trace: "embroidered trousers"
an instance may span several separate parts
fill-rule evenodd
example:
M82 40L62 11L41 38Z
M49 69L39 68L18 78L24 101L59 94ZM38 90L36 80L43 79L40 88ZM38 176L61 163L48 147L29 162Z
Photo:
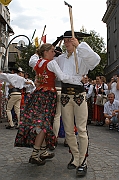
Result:
M62 94L61 99L62 107L61 105L61 110L62 118L64 126L66 138L66 140L69 146L74 157L74 161L71 163L77 166L81 165L83 161L84 161L88 146L88 141L87 128L86 130L87 123L88 111L86 99L86 93L84 92L79 95L76 95L75 99L74 96L75 95L70 95ZM79 146L79 148L77 144L77 140L76 136L74 132L74 118L75 116L75 121L78 132ZM65 96L66 98L66 104L62 103L62 97L64 98L63 101L65 101Z
M57 102L56 113L54 118L53 127L53 131L56 137L58 137L59 130L60 126L60 122L61 110L61 104L60 100L61 96L61 91L57 91Z

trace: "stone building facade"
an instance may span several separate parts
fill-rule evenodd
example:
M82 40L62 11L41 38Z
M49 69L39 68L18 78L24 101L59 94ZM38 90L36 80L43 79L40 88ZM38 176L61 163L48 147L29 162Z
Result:
M107 27L107 50L108 58L107 65L105 69L105 74L108 80L109 79L114 75L117 74L119 74L119 0L107 0L107 9L102 19L103 22L106 23Z
M8 55L7 53L5 58L5 55L7 46L10 39L10 36L14 34L13 30L10 25L10 13L8 7L3 5L0 2L0 70L3 69L3 66L4 62L7 69L8 65ZM6 58L6 62L5 60Z

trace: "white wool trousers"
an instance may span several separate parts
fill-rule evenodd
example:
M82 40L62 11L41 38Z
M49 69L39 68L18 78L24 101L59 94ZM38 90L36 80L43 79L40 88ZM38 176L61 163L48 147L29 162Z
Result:
M57 91L57 102L56 113L54 118L53 127L53 131L56 137L58 137L59 130L60 126L60 122L61 110L61 104L60 100L61 96L61 91Z
M18 125L19 127L20 117L20 111L21 97L21 93L19 92L14 92L10 94L10 97L7 104L7 111L6 109L9 124L11 125L9 126L14 126L13 120L12 119L12 115L11 111L14 106L14 109L17 116L18 121Z
M86 128L87 124L88 110L86 98L86 93L84 92L77 95L76 95L74 99L74 95L72 95L62 94L61 99L63 95L63 100L61 100L61 103L63 104L62 102L65 102L65 97L66 99L66 103L65 107L64 105L61 106L61 110L62 118L64 126L65 132L65 137L68 144L74 157L74 161L71 163L77 166L81 165L83 162L85 158L86 152L87 154L88 143L88 139L87 130ZM74 118L75 116L75 121L78 132L79 146L77 144L77 138L74 132Z

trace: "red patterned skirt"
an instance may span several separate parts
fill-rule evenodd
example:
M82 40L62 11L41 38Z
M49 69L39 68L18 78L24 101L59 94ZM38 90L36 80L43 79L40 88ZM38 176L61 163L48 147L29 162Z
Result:
M57 96L56 92L48 91L44 91L42 88L41 90L37 90L35 91L28 97L24 108L21 109L21 119L19 129L16 136L14 146L21 147L33 147L34 143L35 143L35 139L38 133L39 132L37 131L42 129L46 134L45 139L47 147L52 144L53 145L55 145L56 141L56 138L53 132L52 124L53 124L55 114L56 110L56 102Z

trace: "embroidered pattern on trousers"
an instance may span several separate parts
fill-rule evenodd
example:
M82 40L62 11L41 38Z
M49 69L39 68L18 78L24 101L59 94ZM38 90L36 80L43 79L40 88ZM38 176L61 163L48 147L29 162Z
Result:
M64 108L65 106L68 102L69 102L70 98L69 96L65 95L61 95L61 103Z
M74 98L73 98L77 105L80 106L84 100L84 95L80 95L82 94L78 95L79 96L74 95Z

